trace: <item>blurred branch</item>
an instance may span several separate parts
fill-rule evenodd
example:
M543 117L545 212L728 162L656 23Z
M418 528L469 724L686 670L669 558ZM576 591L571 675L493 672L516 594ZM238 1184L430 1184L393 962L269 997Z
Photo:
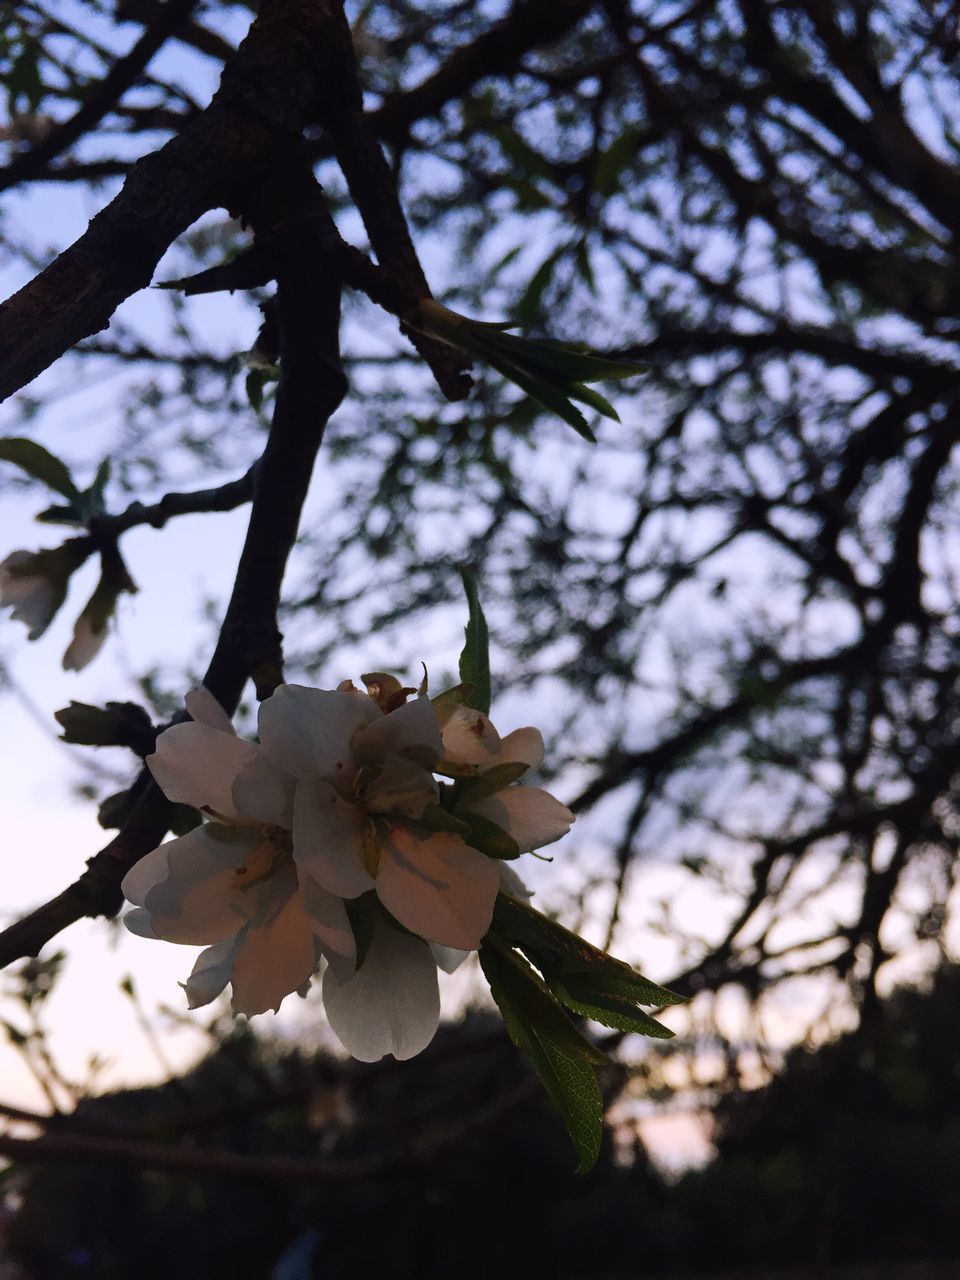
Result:
M404 141L412 125L419 120L437 115L449 101L466 96L478 81L495 75L514 74L521 68L523 55L561 39L594 7L593 0L517 0L502 20L456 51L422 82L408 90L389 95L382 106L369 114L369 128L386 141L397 143Z
M168 0L158 11L130 52L118 60L74 114L0 172L0 193L22 181L30 180L50 162L97 125L136 81L168 37L196 6L197 0Z
M232 1180L265 1182L336 1181L372 1178L392 1174L430 1160L437 1152L479 1131L532 1098L537 1093L537 1082L530 1077L426 1137L413 1138L382 1155L340 1158L267 1156L248 1156L222 1150L185 1149L112 1137L58 1132L31 1139L0 1134L0 1154L24 1163L88 1160L103 1163L125 1164L187 1176L208 1176Z

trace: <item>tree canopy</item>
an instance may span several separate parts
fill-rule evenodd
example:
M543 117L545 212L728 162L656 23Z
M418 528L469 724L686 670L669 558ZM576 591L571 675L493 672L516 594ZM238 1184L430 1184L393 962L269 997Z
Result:
M4 483L26 472L60 493L46 519L80 524L49 574L66 588L75 556L101 556L101 590L84 615L99 638L123 593L152 586L121 554L126 530L253 502L248 537L207 654L182 656L231 712L251 676L262 693L286 670L339 681L344 652L377 652L411 673L433 628L449 628L464 565L475 573L491 625L496 685L546 722L553 785L582 820L581 881L600 885L587 907L615 947L634 960L640 924L676 941L674 971L656 975L688 994L739 985L752 1000L788 976L832 975L869 1010L886 960L944 949L958 826L957 787L956 275L960 185L956 18L950 3L727 0L516 0L512 3L262 0L255 23L247 4L78 0L5 9L0 54L8 91L3 242L7 270L24 284L0 309L0 379L11 437L37 437L72 466L69 485L35 456L8 457ZM611 363L643 366L635 381L602 384L621 420L600 419L586 389L587 443L560 420L569 402L514 366L474 360L425 323L418 307L431 294L461 315L519 326L528 337L584 344ZM118 911L120 878L170 827L173 808L142 775L106 818L120 828L58 899L0 936L3 961L30 954L75 918ZM122 396L110 420L68 443L57 434L57 382L122 369ZM98 212L73 244L55 242L28 216L51 200ZM143 671L140 695L160 720L178 706L188 682ZM680 909L687 881L711 895L710 926L694 928ZM288 554L297 544L279 618L290 639L283 651L275 615ZM319 450L323 492L299 521ZM674 901L649 898L667 866ZM130 710L109 740L130 744ZM150 281L170 286L139 307Z

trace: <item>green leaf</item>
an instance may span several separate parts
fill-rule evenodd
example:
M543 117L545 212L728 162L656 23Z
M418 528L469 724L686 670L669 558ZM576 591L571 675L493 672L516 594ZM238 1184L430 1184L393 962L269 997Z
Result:
M75 501L80 495L68 469L62 461L37 442L23 437L0 437L0 461L9 462L70 500Z
M496 765L485 770L481 775L464 787L457 800L457 805L472 803L486 798L506 788L529 772L529 765L519 762Z
M606 380L618 380L635 376L645 371L645 366L594 353L586 345L547 339L531 339L504 332L499 326L487 326L471 321L471 328L479 327L489 331L483 335L487 345L507 360L559 384L587 383Z
M492 135L500 145L506 157L525 174L542 178L553 183L555 179L554 169L546 158L537 151L517 132L506 124L501 124L490 129Z
M593 1065L605 1062L605 1057L571 1023L555 1000L521 958L514 953L484 943L480 950L480 964L512 1041L527 1058L559 1111L579 1156L578 1172L585 1173L594 1165L599 1154L602 1132L602 1100Z
M586 974L561 975L554 975L547 979L547 987L561 1003L576 1014L616 1029L662 1039L671 1039L675 1033L635 1006L636 1000L628 985L612 981L608 982L601 976Z
M462 316L430 298L422 298L403 318L411 327L488 365L517 386L543 408L559 416L587 440L595 443L595 438L583 415L572 403L573 399L589 404L603 414L616 420L616 413L606 399L587 390L584 384L606 379L632 376L642 371L641 366L594 353L581 344L529 339L506 333L514 322L481 322ZM552 257L542 264L531 283L534 299L552 265Z
M461 683L442 692L431 699L432 704L438 711L463 705L470 705L468 700L473 692L473 685Z
M86 517L103 514L105 510L105 490L111 476L111 463L108 457L101 461L98 467L92 484L82 495L82 510Z
M589 244L586 235L577 242L575 252L575 260L578 273L592 294L596 297L597 291L596 281L590 256Z
M517 947L528 956L548 981L557 975L566 979L575 974L601 975L604 980L604 989L612 996L630 1000L634 1003L660 1007L685 1002L684 997L652 982L625 963L614 958L556 922L547 918L526 902L501 892L495 905L492 933L509 945Z
M468 570L462 570L461 576L468 604L469 613L465 633L465 643L459 659L459 674L463 683L472 686L469 694L465 699L465 704L485 714L489 714L491 695L491 685L489 661L489 635L486 620L480 603L475 575Z
M568 393L572 399L588 405L593 408L603 416L619 423L620 419L618 413L607 399L594 389L582 383L574 384L568 389Z
M526 369L505 358L495 350L488 347L481 341L472 346L469 353L475 355L521 389L543 408L558 416L591 443L596 443L596 437L581 414L570 401L566 394L548 381L531 373Z
M38 513L34 518L39 522L53 524L60 524L75 528L84 528L84 521L77 507L72 504L67 505L55 504Z
M488 964L500 977L500 986L508 991L512 1015L551 1039L569 1055L578 1056L595 1066L609 1065L610 1060L607 1054L587 1038L570 1019L539 976L519 953L496 940L487 938L483 943L480 952L481 964L486 956Z
M558 263L567 251L569 247L567 243L563 243L546 257L534 273L515 307L517 323L525 327L535 325L540 316L542 298L551 281Z
M469 835L470 829L466 821L462 820L435 803L428 803L417 823L430 831L455 833L465 837Z
M108 625L115 612L120 595L124 593L135 594L137 589L118 550L113 546L105 546L101 551L101 576L91 596L78 618L74 628L74 636L62 659L63 670L81 671L94 657L105 639Z
M606 149L597 158L592 178L592 187L600 196L607 197L612 196L619 186L621 172L628 166L636 163L643 131L635 126L630 126L614 139Z
M520 850L518 844L510 835L492 821L477 814L467 812L462 815L469 828L469 834L464 838L469 845L490 857L501 860L512 860L520 856Z

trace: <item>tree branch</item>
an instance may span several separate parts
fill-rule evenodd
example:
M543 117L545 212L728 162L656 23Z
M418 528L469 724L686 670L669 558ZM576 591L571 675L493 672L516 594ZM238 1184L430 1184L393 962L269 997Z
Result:
M84 234L31 282L0 306L0 401L18 390L79 341L105 327L119 304L149 283L161 255L201 214L222 204L243 213L236 196L276 171L275 157L300 142L305 121L333 119L345 108L337 93L346 93L352 61L348 32L337 0L265 0L260 14L225 73L211 104L176 137L132 169L119 195L94 218ZM428 291L407 232L407 246L400 252L401 237L394 218L390 246L380 234L381 277L394 273L394 263L383 253L398 252L399 293L407 310ZM466 393L460 362L451 363L449 350L424 349L424 354L446 394L461 397ZM344 38L350 54L350 64L344 72Z
M220 513L233 510L252 499L258 464L254 463L243 476L215 487L183 493L170 491L154 503L144 504L136 500L120 513L95 517L88 522L90 533L96 538L115 538L130 529L144 524L160 530L171 518L191 514Z
M200 1150L98 1135L58 1132L30 1139L0 1134L0 1155L25 1163L73 1162L83 1160L135 1166L139 1170L150 1169L188 1176L259 1182L336 1181L384 1176L427 1161L439 1151L473 1135L529 1101L537 1092L537 1080L530 1076L436 1132L411 1139L382 1155L349 1157L251 1156L223 1150Z
M270 434L258 467L250 519L232 593L204 683L228 712L235 710L247 678L252 674L262 697L282 679L281 640L276 615L284 569L298 532L300 515L326 422L347 391L339 359L340 279L328 262L332 221L309 166L289 164L290 157L279 153L276 173L261 181L259 171L251 176L251 188L243 197L245 210L256 231L286 245L278 267L278 317L281 339L281 375ZM56 934L83 916L114 915L122 904L120 884L127 871L164 838L174 809L144 768L132 786L133 813L114 839L90 860L81 878L52 900L0 933L0 967L37 952ZM296 226L297 235L280 234Z

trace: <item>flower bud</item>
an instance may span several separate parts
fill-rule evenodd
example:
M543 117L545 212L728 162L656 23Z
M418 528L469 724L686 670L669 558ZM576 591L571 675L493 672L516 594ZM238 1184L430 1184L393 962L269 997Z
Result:
M14 550L0 565L0 607L11 607L13 618L28 626L28 638L33 641L44 633L65 599L70 576L86 559L91 548L88 539L74 539L57 548L38 551Z

